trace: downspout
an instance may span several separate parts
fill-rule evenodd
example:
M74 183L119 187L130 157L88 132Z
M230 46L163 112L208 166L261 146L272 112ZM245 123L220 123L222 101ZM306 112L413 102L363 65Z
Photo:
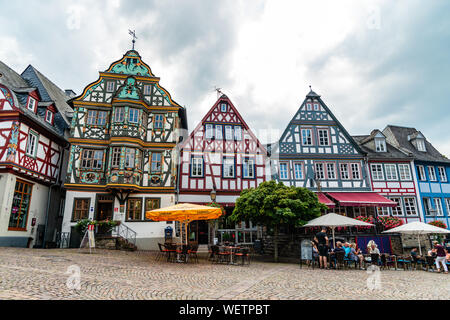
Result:
M43 241L42 248L45 248L47 231L48 225L48 218L49 214L50 204L51 191L53 187L60 186L61 184L60 178L61 178L62 165L64 157L64 150L68 150L69 144L68 142L62 149L58 173L57 182L51 185L49 188L47 200L47 206L46 210L45 223Z

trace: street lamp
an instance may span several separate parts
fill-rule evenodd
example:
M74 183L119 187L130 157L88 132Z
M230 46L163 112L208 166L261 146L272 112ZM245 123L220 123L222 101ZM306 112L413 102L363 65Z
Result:
M213 203L214 201L215 203L216 197L216 191L217 190L213 189L212 190L210 193L210 197Z

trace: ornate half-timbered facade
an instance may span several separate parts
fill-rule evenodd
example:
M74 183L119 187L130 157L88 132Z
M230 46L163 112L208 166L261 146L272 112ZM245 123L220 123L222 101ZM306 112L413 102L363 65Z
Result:
M397 203L397 207L378 207L377 212L378 216L392 216L402 219L404 223L420 221L421 213L420 207L418 201L418 191L416 187L413 162L414 158L408 150L396 148L387 141L385 135L379 130L373 130L370 135L362 136L353 136L363 150L368 154L368 163L367 163L371 186L374 191Z
M352 216L375 214L375 204L379 202L383 205L392 205L392 202L372 192L368 174L366 170L366 154L336 118L318 94L311 90L307 95L300 107L284 131L279 141L271 146L271 153L273 178L286 184L301 187L305 187L317 192L319 200L337 212Z
M139 249L154 248L164 235L166 223L154 222L145 219L145 211L174 204L177 173L176 159L178 155L175 148L179 138L178 129L186 128L185 111L159 83L160 79L153 74L149 66L143 62L137 51L131 49L119 60L111 64L107 71L101 72L98 80L88 85L79 96L72 100L74 112L71 124L70 137L71 147L65 186L68 191L64 222L64 228L67 233L78 220L85 218L100 220L112 219L120 221L127 227L136 232Z
M231 101L226 95L222 95L208 112L183 144L181 150L179 185L179 202L185 202L206 204L214 200L225 207L227 216L232 213L236 200L244 189L257 187L261 183L271 178L270 169L270 164L265 147L258 140ZM197 241L201 244L211 243L216 236L219 241L223 241L227 233L236 243L251 243L256 239L257 228L248 222L228 225L225 218L221 220L215 231L204 223L195 223L191 226Z
M0 61L0 200L1 210L4 214L0 215L0 246L34 246L39 247L55 244L62 221L60 213L64 202L64 191L61 187L65 168L64 162L67 158L69 120L71 109L66 102L68 98L66 94L30 64L20 75Z

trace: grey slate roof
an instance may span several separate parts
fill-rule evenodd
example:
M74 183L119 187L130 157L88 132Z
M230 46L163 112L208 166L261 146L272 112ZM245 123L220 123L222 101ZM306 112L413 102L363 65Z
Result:
M37 122L48 130L59 136L64 137L65 130L70 127L70 121L67 119L66 112L72 112L72 108L65 102L68 98L65 94L65 92L60 89L31 65L28 66L24 72L20 75L4 63L0 61L0 73L3 75L0 78L0 83L5 85L12 90L16 104L25 115ZM37 114L30 112L26 107L28 93L37 90L41 100L38 104ZM47 123L44 118L45 114L45 110L49 105L54 103L58 112L55 114L54 125Z
M439 152L426 138L425 141L426 152L422 152L417 150L413 144L408 140L408 136L416 136L420 132L414 128L389 125L383 130L383 134L387 137L387 141L396 147L402 149L407 150L412 153L414 159L422 161L441 162L446 163L450 163L450 160Z
M387 152L377 152L375 148L375 144L374 137L378 131L373 130L371 135L363 135L353 136L354 140L358 143L363 151L367 153L369 159L384 160L402 159L407 160L412 160L412 154L400 150L396 148L387 141L386 142L386 146Z
M46 102L53 101L55 105L67 126L68 128L70 125L70 121L67 117L66 112L73 112L72 108L68 105L67 101L70 97L67 96L65 92L58 87L46 77L30 64L22 74L22 76L26 79L32 84L37 87L38 91L42 98L42 101Z

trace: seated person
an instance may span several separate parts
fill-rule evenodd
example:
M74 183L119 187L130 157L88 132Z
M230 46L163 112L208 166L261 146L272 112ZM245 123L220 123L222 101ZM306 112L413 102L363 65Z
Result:
M349 243L347 242L346 242L343 244L343 248L345 252L345 258L350 258L349 256L351 252L351 247Z
M349 257L354 261L359 261L359 263L360 269L364 269L363 265L364 257L362 254L360 249L358 248L357 247L356 243L352 243L350 247L351 247L351 251Z

